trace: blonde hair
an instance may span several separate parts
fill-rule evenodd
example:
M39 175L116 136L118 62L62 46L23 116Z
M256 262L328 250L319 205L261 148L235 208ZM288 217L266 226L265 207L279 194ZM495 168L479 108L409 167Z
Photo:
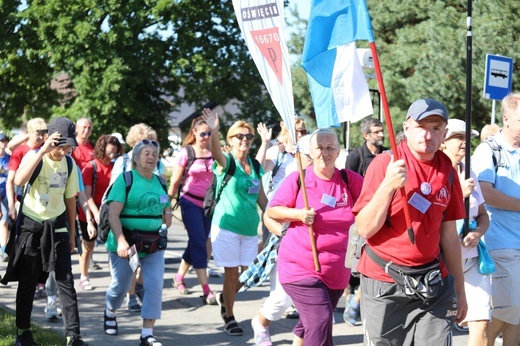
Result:
M137 143L143 139L157 140L157 135L156 131L149 126L143 123L138 124L134 125L130 128L128 133L126 137L126 141L132 148Z
M240 133L243 128L247 128L251 134L255 135L255 132L252 124L249 123L244 120L238 120L230 127L228 131L227 136L228 141L230 141L232 137L233 137L239 133Z
M483 141L489 137L499 132L500 128L497 124L487 124L482 128L480 136L481 140L482 141Z
M34 132L37 130L45 130L47 129L47 125L44 119L37 117L39 118L34 118L29 120L27 124L27 131L30 132Z
M506 96L502 101L501 110L503 116L506 115L510 117L518 110L520 110L520 92L515 92L517 93L511 93Z

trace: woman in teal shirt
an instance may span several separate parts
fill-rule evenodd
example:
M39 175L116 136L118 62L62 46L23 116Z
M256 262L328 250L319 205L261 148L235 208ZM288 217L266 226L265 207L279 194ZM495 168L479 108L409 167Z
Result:
M239 266L243 272L255 258L258 251L258 235L259 215L257 205L264 211L267 201L260 179L264 170L258 165L260 171L255 171L253 161L248 155L254 136L254 129L252 125L241 120L234 123L230 128L227 135L227 140L231 148L230 154L223 153L220 145L219 136L211 136L210 149L214 158L213 171L217 178L217 191L219 190L232 159L236 167L234 174L225 187L216 206L212 220L211 237L213 248L213 254L216 266L223 266L225 270L223 292L219 296L218 302L221 307L221 315L225 323L224 330L230 335L237 336L243 334L243 330L236 321L233 312L235 296L240 287L239 279ZM212 114L211 110L205 108L202 116L214 134L219 132L219 123L218 114Z

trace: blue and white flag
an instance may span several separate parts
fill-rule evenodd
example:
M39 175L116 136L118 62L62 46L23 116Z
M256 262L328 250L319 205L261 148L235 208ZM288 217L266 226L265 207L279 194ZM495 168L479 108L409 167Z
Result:
M319 128L338 126L342 122L349 121L354 122L374 113L368 87L356 50L356 40L366 40L370 42L374 42L372 27L365 0L314 0L311 9L307 33L302 58L302 66L307 73L316 116L317 123Z

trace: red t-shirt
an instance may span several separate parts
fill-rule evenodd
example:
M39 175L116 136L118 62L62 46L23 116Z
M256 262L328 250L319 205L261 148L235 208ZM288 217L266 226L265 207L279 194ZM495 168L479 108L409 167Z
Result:
M456 172L452 166L451 161L444 153L438 151L432 160L427 162L417 160L410 151L405 139L398 147L399 157L405 159L406 163L408 178L405 188L407 202L416 193L432 203L424 214L409 203L410 216L415 236L415 244L411 244L408 234L402 204L401 189L395 192L388 210L387 219L383 226L377 233L367 240L367 244L383 259L404 266L416 266L428 263L439 257L440 251L441 223L464 218L465 211L460 183ZM391 158L389 154L383 153L373 160L366 173L361 194L353 209L355 215L372 199L377 189L384 178L386 170ZM382 268L370 259L364 251L356 269L361 273L374 279L389 282L395 282L392 278L384 272ZM420 187L423 182L428 182L432 191L428 194L422 193ZM441 269L444 278L448 273L441 259Z
M35 149L30 147L25 143L24 143L15 148L15 149L12 153L8 166L8 170L16 171L19 167L24 155L29 151Z
M107 166L97 159L95 159L97 166L97 171L96 169L97 177L96 186L91 188L94 193L93 197L94 201L98 207L101 205L102 198L105 192L109 185L111 176L111 172L114 165L115 164L111 163ZM85 186L92 186L93 182L93 170L92 163L88 162L82 171L82 175L83 181ZM82 221L86 222L86 217L82 209L83 208L79 208L78 218Z
M87 144L82 144L78 143L78 145L74 150L72 153L72 156L77 164L82 171L84 167L85 167L87 163L94 159L94 149L91 143L87 141Z

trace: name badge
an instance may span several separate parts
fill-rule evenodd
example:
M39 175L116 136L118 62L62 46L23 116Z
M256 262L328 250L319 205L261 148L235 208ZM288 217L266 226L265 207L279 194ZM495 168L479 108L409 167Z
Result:
M260 183L258 179L253 179L252 181L252 185L254 186L249 187L248 192L248 194L258 194L260 189Z
M161 195L160 196L160 203L163 204L168 203L168 195L164 194L163 194Z
M414 192L414 193L408 202L409 204L418 210L423 214L428 210L432 203L418 193Z
M336 204L336 199L332 196L325 194L322 195L321 203L323 204L331 207L334 208Z

